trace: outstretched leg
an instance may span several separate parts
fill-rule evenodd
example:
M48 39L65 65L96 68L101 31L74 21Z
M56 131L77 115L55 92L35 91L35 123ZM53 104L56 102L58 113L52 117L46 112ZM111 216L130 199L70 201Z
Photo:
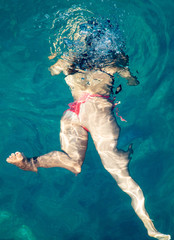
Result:
M7 159L7 163L8 162L15 165L24 170L37 172L38 167L48 168L57 167L65 168L71 171L76 174L81 173L81 167L83 163L87 147L88 135L87 131L83 129L76 114L68 110L64 115L61 120L61 133L60 131L61 147L62 151L54 151L38 157L32 158L27 158L22 154L18 152L12 155Z
M119 128L116 123L115 117L113 116L110 104L107 100L99 99L94 102L93 100L88 101L84 106L84 110L88 112L88 118L86 119L81 116L81 118L84 122L89 130L93 139L97 150L101 158L104 167L113 177L116 181L119 187L131 197L132 202L132 206L138 216L144 224L148 232L149 236L162 240L169 240L171 235L166 235L161 233L156 230L145 208L145 199L142 191L138 184L133 180L129 174L128 169L129 158L131 151L131 145L127 152L117 150L117 142L119 135Z
M127 164L126 165L122 164L122 160L126 158L128 162L128 152L127 152L123 154L119 152L119 151L114 154L110 154L107 156L100 151L100 155L104 166L107 171L111 174L116 181L119 187L130 196L132 201L131 204L136 213L140 219L141 219L145 226L148 232L148 235L155 238L162 240L167 240L171 239L170 235L166 235L161 233L157 231L146 210L145 207L145 199L142 191L139 185L133 180L129 174ZM109 165L109 158L112 157L116 160L114 165Z

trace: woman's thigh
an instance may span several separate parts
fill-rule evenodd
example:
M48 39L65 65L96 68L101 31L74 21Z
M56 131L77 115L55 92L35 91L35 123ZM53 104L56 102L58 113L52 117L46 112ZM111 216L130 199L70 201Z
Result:
M80 123L79 119L76 114L68 110L69 111L66 111L61 120L61 129L60 134L61 148L72 160L77 162L82 165L82 164L84 160L87 147L88 138L88 134L86 130L84 130Z
M117 124L115 117L112 110L112 103L111 103L107 100L100 97L88 100L87 102L81 105L81 107L79 117L81 125L82 125L88 129L96 144L104 146L107 142L107 145L112 142L111 146L113 149L117 145L117 141L119 136L120 129ZM113 143L115 143L115 146L112 146Z
M94 101L90 101L86 103L81 112L81 114L87 113L85 117L81 115L81 120L85 125L88 129L91 135L97 150L101 158L104 167L109 169L112 168L117 168L119 169L128 165L128 152L121 151L117 149L117 145L120 129L116 121L116 119L113 113L112 108L112 104L106 100L104 100L99 98Z

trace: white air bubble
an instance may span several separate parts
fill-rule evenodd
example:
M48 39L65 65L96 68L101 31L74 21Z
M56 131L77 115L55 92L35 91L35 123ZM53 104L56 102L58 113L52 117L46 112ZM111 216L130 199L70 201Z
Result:
M46 17L44 18L48 18L47 19L51 17L47 14L43 15Z

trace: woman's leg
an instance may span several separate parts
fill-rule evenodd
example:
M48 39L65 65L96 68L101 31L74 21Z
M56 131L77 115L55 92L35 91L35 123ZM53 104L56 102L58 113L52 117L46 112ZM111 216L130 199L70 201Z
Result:
M31 171L35 171L36 173L38 167L49 168L54 167L58 167L65 168L71 171L76 174L80 173L81 169L84 159L87 146L88 136L87 131L82 128L80 124L79 120L76 114L70 111L66 111L64 115L61 120L61 133L60 131L61 147L62 151L53 151L44 155L35 158L27 158L19 152L13 154L7 159L7 163L8 162L15 165L24 170Z
M101 99L97 99L96 102L90 101L84 105L83 110L81 114L81 119L89 130L94 141L97 150L101 158L104 167L113 177L116 181L119 187L131 197L132 202L132 206L138 216L144 224L148 232L148 236L154 237L161 240L166 240L170 239L170 235L165 235L158 232L155 228L145 208L145 199L143 193L141 189L138 185L131 177L128 170L129 156L131 152L131 146L127 152L121 151L117 149L117 142L119 135L119 128L113 115L111 105L109 102L107 105L106 100ZM84 118L84 111L88 112L88 117Z

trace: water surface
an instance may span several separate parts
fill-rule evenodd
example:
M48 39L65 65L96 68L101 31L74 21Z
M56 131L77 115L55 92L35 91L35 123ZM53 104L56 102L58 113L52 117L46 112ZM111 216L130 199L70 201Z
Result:
M173 190L174 186L173 175L174 168L173 161L174 116L173 111L173 65L174 49L173 38L174 34L173 21L174 4L172 0L165 2L158 0L137 1L92 0L88 2L75 1L25 1L1 0L0 7L1 28L0 43L0 67L1 71L0 104L0 150L1 154L0 181L0 239L30 239L55 240L59 239L68 240L78 239L105 240L121 239L123 240L148 239L145 228L132 209L129 197L118 188L112 178L104 169L97 154L91 139L89 143L85 161L81 174L77 177L63 169L40 169L38 174L22 171L6 163L5 160L11 152L19 151L23 152L28 156L37 156L53 150L60 149L59 135L60 125L59 121L68 104L72 99L70 92L64 81L63 73L57 77L51 77L47 68L53 63L48 60L50 53L50 41L51 33L50 29L58 11L65 13L69 9L80 7L89 11L96 17L110 18L112 22L117 20L126 40L126 50L130 57L130 68L133 74L137 75L141 84L136 88L128 87L123 79L118 78L117 82L123 84L123 91L117 96L122 103L119 109L122 116L127 119L127 123L117 120L122 129L119 142L119 147L125 149L130 142L134 143L134 153L130 166L130 173L144 191L147 209L156 226L159 231L173 235L174 213Z

